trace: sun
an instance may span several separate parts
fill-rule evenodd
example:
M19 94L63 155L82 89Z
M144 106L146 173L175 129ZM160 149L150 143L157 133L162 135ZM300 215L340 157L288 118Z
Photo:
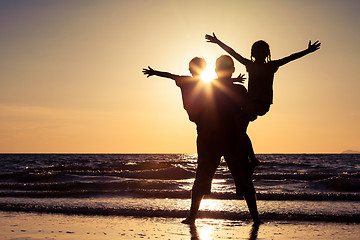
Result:
M207 83L211 82L213 79L217 78L217 76L215 72L210 70L207 68L200 76L201 80Z

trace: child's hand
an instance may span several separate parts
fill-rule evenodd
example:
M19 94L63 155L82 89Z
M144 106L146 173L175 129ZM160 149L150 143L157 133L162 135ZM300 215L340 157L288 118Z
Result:
M155 74L155 71L149 66L148 65L148 69L146 69L144 68L142 72L143 72L145 76L146 74L148 78L149 77Z
M219 41L215 34L213 32L213 35L209 35L207 33L205 37L207 40L207 42L216 43L220 42Z
M240 74L236 80L237 82L244 83L244 81L247 79L243 76L245 76L245 74L241 74L240 72Z
M319 49L321 44L319 41L314 42L316 43L311 44L311 40L310 39L308 46L308 50L311 52L313 52Z

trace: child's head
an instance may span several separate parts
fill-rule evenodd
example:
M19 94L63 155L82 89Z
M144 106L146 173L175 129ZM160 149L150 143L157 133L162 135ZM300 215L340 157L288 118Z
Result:
M205 59L203 58L198 57L194 57L189 63L189 70L193 77L194 76L200 76L202 72L206 69L206 64L207 66Z
M269 44L262 40L258 40L260 41L256 41L252 46L251 51L251 59L253 59L253 58L258 61L265 62L270 61L271 59L270 49Z
M219 79L220 78L224 78L231 77L234 71L235 71L234 64L234 63L231 57L227 55L223 55L218 58L217 57L215 71Z

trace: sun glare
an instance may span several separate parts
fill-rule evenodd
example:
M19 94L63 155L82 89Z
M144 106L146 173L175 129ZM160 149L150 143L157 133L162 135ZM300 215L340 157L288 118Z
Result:
M206 69L201 75L201 80L208 83L212 81L213 79L217 78L217 76L215 72L208 69Z

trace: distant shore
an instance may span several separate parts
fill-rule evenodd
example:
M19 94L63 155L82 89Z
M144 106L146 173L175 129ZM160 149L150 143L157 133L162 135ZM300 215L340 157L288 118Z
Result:
M360 154L360 151L352 150L347 150L345 151L344 151L340 154Z

